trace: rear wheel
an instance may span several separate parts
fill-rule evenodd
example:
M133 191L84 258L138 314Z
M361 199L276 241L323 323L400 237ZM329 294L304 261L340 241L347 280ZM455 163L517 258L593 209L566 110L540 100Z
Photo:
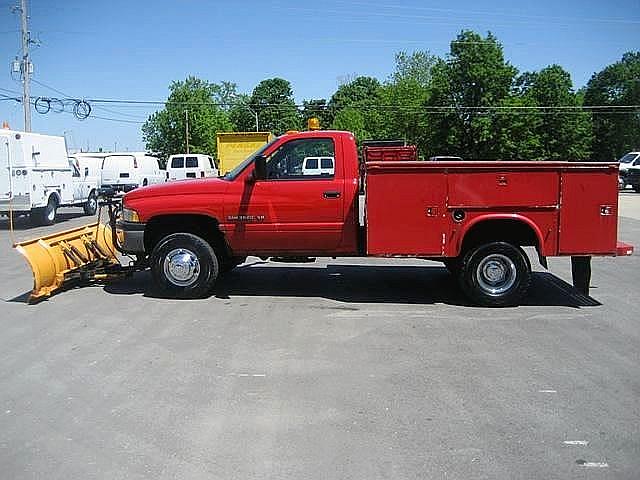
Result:
M150 259L152 274L155 285L161 295L173 298L202 298L211 292L219 273L219 262L213 249L207 241L195 235L188 233L174 233L163 238L154 248Z
M91 215L91 216L96 214L98 204L96 192L92 190L87 200L83 206L84 212L87 215Z
M478 304L486 306L505 306L516 305L525 295L531 280L531 267L527 256L520 247L504 242L492 242L472 249L466 254L462 263L459 276L459 282L465 294Z

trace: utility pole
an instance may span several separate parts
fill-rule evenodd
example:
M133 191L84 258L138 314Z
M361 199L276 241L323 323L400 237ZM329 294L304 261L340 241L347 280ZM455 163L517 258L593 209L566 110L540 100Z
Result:
M29 55L29 47L31 42L30 33L28 27L27 0L21 0L20 12L21 14L21 28L22 50L21 74L23 86L23 92L22 99L24 114L24 130L30 133L31 129L30 79L30 76L32 72L32 66Z
M185 116L185 137L186 149L186 153L189 154L189 125L188 110L184 110Z

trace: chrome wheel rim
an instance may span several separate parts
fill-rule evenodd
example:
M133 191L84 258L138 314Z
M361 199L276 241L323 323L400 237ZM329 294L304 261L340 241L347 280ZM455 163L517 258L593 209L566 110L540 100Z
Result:
M484 258L479 264L476 270L476 279L480 288L488 294L494 296L503 294L513 287L516 281L517 275L517 271L516 266L512 259L502 254L493 254Z
M200 271L200 266L198 258L194 253L187 249L181 248L170 251L165 257L163 267L165 277L173 284L177 286L184 287L192 285L198 278Z

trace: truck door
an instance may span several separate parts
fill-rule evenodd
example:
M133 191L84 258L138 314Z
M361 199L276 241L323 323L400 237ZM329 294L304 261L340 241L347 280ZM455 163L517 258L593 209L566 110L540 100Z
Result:
M233 224L228 236L234 249L250 252L315 253L334 250L340 243L344 226L343 204L344 188L344 178L341 162L336 162L336 168L330 174L304 175L304 160L308 157L324 157L341 158L341 144L335 145L333 138L313 138L293 139L283 144L267 158L267 179L252 183L236 182L243 190L231 196L233 200L225 206L226 221Z

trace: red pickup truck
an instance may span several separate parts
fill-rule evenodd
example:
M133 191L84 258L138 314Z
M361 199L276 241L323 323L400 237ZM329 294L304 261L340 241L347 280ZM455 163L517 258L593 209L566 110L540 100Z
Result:
M122 215L115 228L121 249L150 264L155 285L166 296L189 298L207 296L220 274L243 262L248 254L264 257L337 256L415 257L442 261L458 279L462 289L475 303L491 306L514 305L524 296L531 279L531 264L522 247L534 246L543 266L547 256L630 255L633 247L617 242L618 170L616 163L522 162L464 162L372 161L360 169L356 143L352 133L339 131L290 132L267 144L222 178L180 181L138 189L124 195ZM313 168L306 168L312 158Z

